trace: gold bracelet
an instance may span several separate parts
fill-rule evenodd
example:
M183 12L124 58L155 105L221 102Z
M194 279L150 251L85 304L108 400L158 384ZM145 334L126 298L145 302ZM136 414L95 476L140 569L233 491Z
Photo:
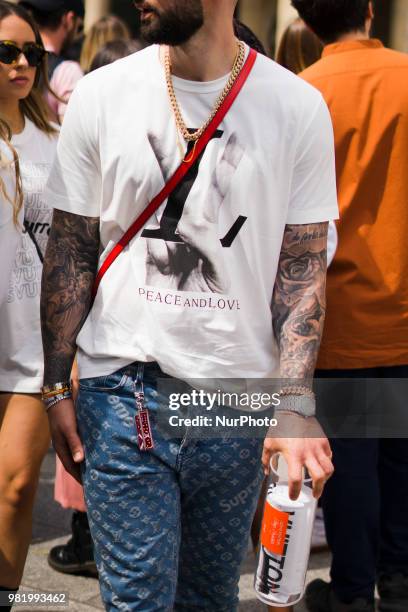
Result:
M69 381L59 382L52 385L47 385L42 387L41 392L43 400L54 396L67 391L71 391L72 387Z
M42 394L42 399L49 399L54 397L60 394L62 394L68 391L71 391L71 387L67 386L59 390L51 391L47 393Z

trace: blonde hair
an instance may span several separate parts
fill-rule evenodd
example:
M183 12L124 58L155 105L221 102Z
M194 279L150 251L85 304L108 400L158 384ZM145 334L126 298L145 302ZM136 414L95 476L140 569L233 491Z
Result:
M320 59L323 49L323 44L319 39L301 19L297 19L289 25L283 34L277 54L276 61L278 63L296 74L298 74Z
M19 105L23 116L33 122L36 127L43 132L49 135L54 135L57 131L52 125L49 118L49 112L48 107L43 95L44 89L51 91L48 78L48 66L47 57L45 54L42 62L37 69L33 86L27 98L20 100ZM9 195L3 179L0 174L0 193L13 207L13 214L14 222L17 226L20 211L23 205L23 192L20 168L18 156L16 151L12 144L12 130L6 121L0 117L0 138L5 144L12 156L12 160L7 163L9 165L13 164L15 169L15 195L13 200ZM0 0L0 22L5 18L11 15L15 15L30 25L35 35L36 43L42 46L42 40L38 28L30 15L23 7L11 3L4 0Z
M131 37L129 29L124 21L114 15L108 15L100 19L90 28L85 37L80 58L80 64L84 73L89 73L94 57L104 45L112 41L119 40L129 41Z
M13 208L13 220L15 225L18 226L18 216L23 204L23 193L21 176L19 164L19 159L16 151L11 143L12 134L8 125L4 120L0 118L0 140L4 141L6 147L11 154L11 160L7 157L3 160L3 154L1 151L0 170L14 165L15 173L15 192L14 199L11 198L7 191L4 178L0 175L0 194Z

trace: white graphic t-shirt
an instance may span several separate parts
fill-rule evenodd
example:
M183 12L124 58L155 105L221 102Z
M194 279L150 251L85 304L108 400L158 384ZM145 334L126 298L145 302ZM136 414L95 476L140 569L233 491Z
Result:
M6 296L0 309L0 391L24 393L38 393L43 383L43 356L40 323L40 298L42 267L40 253L44 255L52 217L52 210L44 200L44 190L55 155L57 140L57 136L48 136L27 119L23 133L13 136L12 143L18 153L24 194L24 218L22 222L29 228L21 231L14 259Z
M23 223L23 207L19 213L17 223L14 222L13 203L16 194L15 189L15 162L13 154L4 141L0 139L0 175L2 182L4 193L0 193L0 260L1 264L0 285L0 306L7 297L9 288L9 281L14 261L17 248L20 242Z
M1 263L0 286L0 306L7 298L9 286L9 281L14 261L17 248L20 242L21 225L15 225L13 218L13 211L10 203L1 196L0 207L0 259ZM20 224L22 221L22 216L20 213Z
M105 275L91 312L78 337L80 377L106 375L134 361L157 361L165 372L178 378L226 377L261 378L278 374L278 350L272 331L271 302L285 225L321 222L338 218L333 136L329 113L320 93L267 58L260 55L242 91L196 164L154 217L124 251ZM80 215L100 217L101 262L180 164L181 159L158 46L154 46L92 73L80 81L69 103L47 192L49 206ZM206 121L228 77L211 82L191 82L174 77L175 90L187 126L194 131Z

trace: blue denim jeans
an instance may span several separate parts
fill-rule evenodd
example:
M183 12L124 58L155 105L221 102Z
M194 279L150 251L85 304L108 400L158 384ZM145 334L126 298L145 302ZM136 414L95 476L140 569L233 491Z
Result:
M118 610L152 612L233 612L237 609L240 566L247 550L249 533L263 478L261 463L263 439L232 438L225 435L216 439L193 439L189 428L185 429L183 438L167 439L158 433L158 418L166 400L157 390L157 379L164 376L157 364L134 364L106 377L81 380L77 408L79 432L85 448L83 479L90 526L93 539L103 601L108 611ZM138 375L143 378L145 396L151 419L155 442L154 451L140 452L136 440L134 382Z

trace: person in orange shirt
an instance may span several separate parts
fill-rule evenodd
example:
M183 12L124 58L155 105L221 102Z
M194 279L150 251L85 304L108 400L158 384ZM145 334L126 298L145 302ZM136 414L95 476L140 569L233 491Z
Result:
M408 231L408 56L385 48L380 41L369 38L374 14L372 1L362 0L291 0L301 17L326 45L321 59L300 75L321 91L330 109L335 133L340 220L338 224L339 246L334 262L328 273L326 324L318 364L321 378L354 379L346 385L335 385L347 388L339 414L349 409L359 412L362 386L355 379L408 378L408 251L405 244ZM305 599L310 612L374 612L374 593L376 581L379 589L381 612L408 612L408 442L400 433L397 439L332 439L335 474L326 487L323 502L328 541L333 554L330 585L318 579L309 585ZM382 415L389 413L400 399L394 393L395 385L390 384L390 394L380 408ZM337 399L333 390L325 407L327 412L335 410Z

